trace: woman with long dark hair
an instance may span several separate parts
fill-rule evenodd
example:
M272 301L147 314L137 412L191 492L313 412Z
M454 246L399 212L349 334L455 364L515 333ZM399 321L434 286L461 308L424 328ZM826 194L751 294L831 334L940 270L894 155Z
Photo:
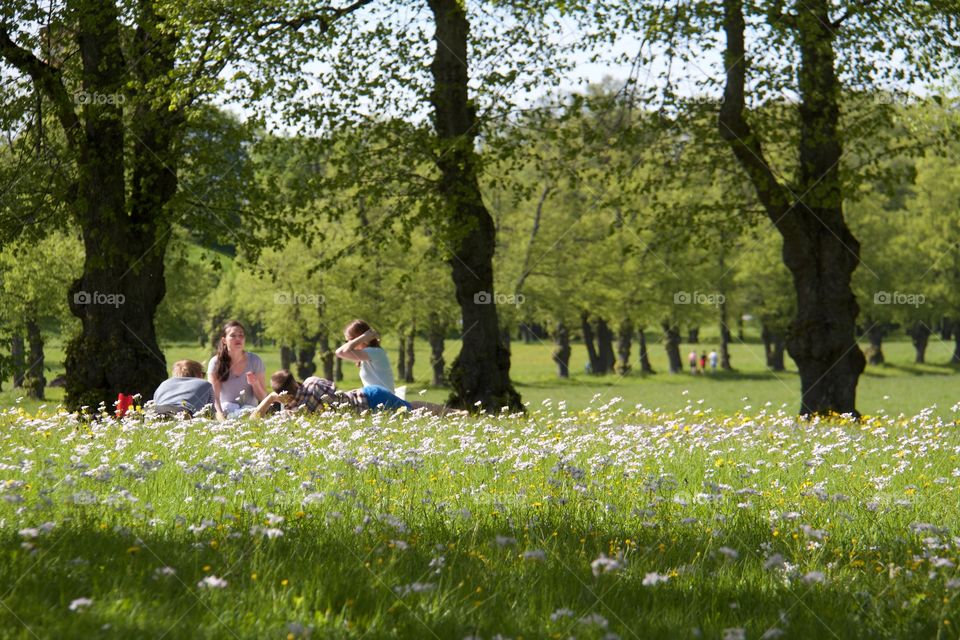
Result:
M261 400L266 397L265 366L261 359L255 354L245 351L245 329L239 321L230 321L223 328L215 356L210 359L207 371L207 376L214 389L214 405L218 419L236 416L254 409Z

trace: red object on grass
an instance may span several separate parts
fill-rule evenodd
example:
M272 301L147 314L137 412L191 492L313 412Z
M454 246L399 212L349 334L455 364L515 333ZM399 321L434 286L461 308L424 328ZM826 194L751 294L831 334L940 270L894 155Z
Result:
M116 416L119 418L123 417L134 404L134 399L132 395L122 393L118 393L116 404Z

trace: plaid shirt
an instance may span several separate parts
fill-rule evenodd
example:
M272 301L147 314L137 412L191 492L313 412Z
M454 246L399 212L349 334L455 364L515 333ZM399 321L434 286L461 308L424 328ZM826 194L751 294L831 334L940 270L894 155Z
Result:
M356 410L361 411L368 409L368 404L366 396L360 389L341 393L337 395L334 383L326 379L312 376L305 379L301 384L295 396L291 408L297 409L304 408L309 411L314 412L323 404L322 397L326 395L333 396L339 400L344 402Z
M299 408L304 407L309 411L316 411L322 403L321 398L325 395L333 395L335 392L335 386L331 381L314 376L305 379L300 386L294 398L293 408Z

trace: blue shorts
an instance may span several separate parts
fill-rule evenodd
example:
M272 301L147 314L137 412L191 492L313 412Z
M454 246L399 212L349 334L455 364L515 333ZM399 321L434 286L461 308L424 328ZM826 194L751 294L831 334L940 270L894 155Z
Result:
M371 385L362 387L362 391L366 397L369 408L373 411L379 410L379 406L383 405L382 409L391 410L395 410L401 408L412 409L412 405L404 400L401 399L383 387L375 385Z

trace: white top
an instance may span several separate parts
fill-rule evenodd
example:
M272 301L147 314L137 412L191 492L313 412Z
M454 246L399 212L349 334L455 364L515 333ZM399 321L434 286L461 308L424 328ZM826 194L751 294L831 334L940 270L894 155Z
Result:
M362 350L371 359L364 361L360 361L360 377L364 386L378 385L393 393L395 389L394 378L390 363L385 350L379 347L367 347Z

